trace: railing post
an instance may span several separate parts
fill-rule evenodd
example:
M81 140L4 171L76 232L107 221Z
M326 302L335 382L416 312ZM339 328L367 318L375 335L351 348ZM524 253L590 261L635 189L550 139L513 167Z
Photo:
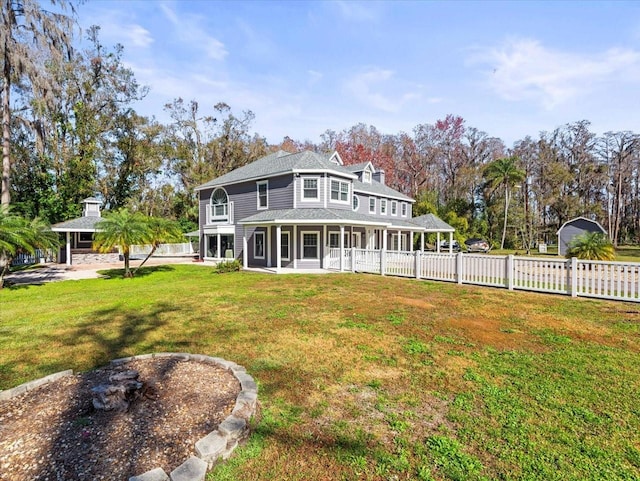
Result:
M383 277L384 276L386 271L386 249L383 248L380 252L380 273Z
M508 255L506 261L506 287L510 290L514 290L514 279L515 275L514 270L514 255Z
M421 266L422 262L421 261L421 257L422 253L420 249L414 252L415 258L415 275L416 279L420 279L421 275Z
M355 260L356 252L356 248L352 246L351 251L351 272L354 273L356 272L356 264Z
M463 256L462 252L458 252L456 256L456 282L459 284L463 284Z
M571 257L571 267L570 265L571 272L571 278L570 289L571 297L577 297L578 293L578 259L575 257Z

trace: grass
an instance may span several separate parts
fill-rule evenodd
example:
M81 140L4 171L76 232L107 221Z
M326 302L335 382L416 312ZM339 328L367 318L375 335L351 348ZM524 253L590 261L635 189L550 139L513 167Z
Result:
M116 278L64 282L0 290L0 390L64 369L90 370L118 357L157 351L192 352L224 357L245 366L258 382L262 414L249 441L226 463L216 468L208 479L351 480L417 479L422 480L584 480L640 480L640 305L626 304L368 275L269 275L241 272L218 274L203 266L178 265L143 269L140 277L127 280Z

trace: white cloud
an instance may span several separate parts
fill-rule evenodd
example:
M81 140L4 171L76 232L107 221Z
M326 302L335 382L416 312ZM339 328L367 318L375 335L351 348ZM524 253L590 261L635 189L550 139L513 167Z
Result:
M610 49L602 53L589 56L546 48L539 41L530 39L512 39L499 46L480 54L476 54L470 59L470 63L482 63L488 65L490 69L487 75L489 85L498 95L508 100L519 100L532 99L540 101L545 108L550 110L557 106L592 91L603 84L618 82L628 76L637 78L640 61L640 52L628 49Z
M403 105L407 102L419 98L420 94L413 92L408 92L400 94L386 94L382 92L393 88L392 81L395 73L392 70L374 68L355 75L346 81L345 86L345 90L361 103L369 107L391 113L398 112Z
M159 5L165 16L175 28L175 33L180 41L192 48L198 48L204 51L207 56L215 60L223 60L228 54L224 44L213 36L209 35L201 25L204 18L194 15L183 15L179 16L166 4Z
M336 6L338 11L343 18L350 21L363 22L368 22L377 21L380 15L379 9L376 7L376 3L372 2L360 2L353 0L345 1L341 0L339 1L331 2L331 4Z

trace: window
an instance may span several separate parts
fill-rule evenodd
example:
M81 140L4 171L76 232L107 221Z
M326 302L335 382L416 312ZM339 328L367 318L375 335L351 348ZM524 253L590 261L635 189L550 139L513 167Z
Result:
M352 207L354 211L357 211L359 207L359 199L357 195L353 195L352 200Z
M372 175L371 171L367 169L367 170L364 171L363 177L363 181L364 183L368 183L370 184L372 180Z
M290 233L288 232L282 232L281 235L281 259L284 260L290 260Z
M338 248L339 246L339 233L337 232L330 232L329 235L329 247L332 248Z
M228 198L227 194L224 189L218 187L213 193L211 197L211 218L210 220L214 221L227 220L228 216Z
M318 178L303 178L303 200L316 200L319 198L318 191Z
M387 200L385 199L381 199L380 204L380 214L382 215L386 215L387 213Z
M302 232L302 259L319 259L319 232Z
M254 232L254 257L256 258L263 259L265 251L265 232Z
M339 232L329 232L329 247L332 248L339 248L340 246L339 242L340 236ZM349 233L345 231L344 236L344 246L345 248L349 248Z
M392 237L392 250L398 251L407 249L406 240L406 235L402 234L393 234Z
M375 214L376 210L376 199L372 197L370 198L369 199L369 213L374 214Z
M397 203L396 201L392 201L391 204L391 215L397 216Z
M401 213L402 217L406 217L407 215L407 205L406 203L402 203L401 206Z
M257 209L268 209L268 181L261 181L256 183L257 187Z
M331 199L337 201L344 202L348 202L349 188L349 183L345 181L331 180Z

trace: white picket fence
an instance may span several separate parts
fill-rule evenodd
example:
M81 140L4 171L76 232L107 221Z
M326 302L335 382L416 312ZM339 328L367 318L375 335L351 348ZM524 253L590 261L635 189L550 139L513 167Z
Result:
M368 250L351 248L345 249L341 267L340 248L330 248L324 266L329 269L408 277L505 288L512 290L523 290L627 301L640 302L640 263L585 261L574 258L568 260L559 258L553 259L528 257L457 253L458 254Z
M183 243L160 244L154 253L154 256L177 256L194 254L193 245L189 242ZM130 249L130 256L146 256L151 252L152 246L150 245L132 245Z

